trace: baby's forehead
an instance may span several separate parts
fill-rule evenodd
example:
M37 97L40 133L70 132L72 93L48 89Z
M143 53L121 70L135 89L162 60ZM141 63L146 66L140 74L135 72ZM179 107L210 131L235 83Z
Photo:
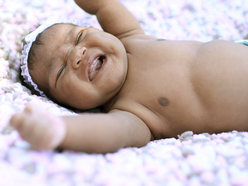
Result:
M69 26L78 27L80 25L76 25L72 23L57 23L52 26L54 26L58 25L63 26Z
M55 24L49 27L41 33L40 38L41 41L46 45L47 43L52 44L49 42L60 42L61 38L62 40L69 35L71 30L74 28L78 27L78 26L73 24L67 23L57 23L59 24Z
M45 30L42 32L45 33L50 31L54 32L52 31L57 31L61 29L64 29L70 27L78 27L80 26L70 23L57 23L53 24L53 25L49 27Z

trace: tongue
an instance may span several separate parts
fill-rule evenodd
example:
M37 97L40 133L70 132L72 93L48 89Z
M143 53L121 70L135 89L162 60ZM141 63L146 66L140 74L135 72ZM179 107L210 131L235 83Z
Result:
M98 58L96 61L95 60L91 66L90 73L89 74L89 78L91 82L93 79L94 79L101 68L102 67L102 63Z

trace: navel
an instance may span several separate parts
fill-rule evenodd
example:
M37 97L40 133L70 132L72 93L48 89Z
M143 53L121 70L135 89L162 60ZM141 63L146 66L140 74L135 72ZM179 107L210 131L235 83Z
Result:
M162 106L168 106L169 104L169 100L168 99L164 97L160 97L158 100L159 104Z

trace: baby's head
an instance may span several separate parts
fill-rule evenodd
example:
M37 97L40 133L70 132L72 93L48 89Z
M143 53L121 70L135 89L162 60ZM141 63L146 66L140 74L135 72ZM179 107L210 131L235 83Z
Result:
M94 28L86 26L81 26L77 21L52 19L42 25L33 32L26 36L25 40L27 44L24 47L21 63L21 75L23 76L25 83L32 87L39 92L41 96L46 96L60 104L79 109L90 109L104 104L116 95L122 86L125 80L127 72L127 57L125 49L119 39L112 35Z

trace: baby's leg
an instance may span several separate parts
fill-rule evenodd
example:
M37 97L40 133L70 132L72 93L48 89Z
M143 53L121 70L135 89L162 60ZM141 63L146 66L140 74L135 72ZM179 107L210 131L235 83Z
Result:
M64 122L63 122L61 118L53 115L48 112L47 110L40 108L40 106L32 104L33 105L29 104L30 105L27 105L24 111L20 113L17 113L13 115L10 121L10 125L16 129L24 140L28 141L31 145L38 149L53 149L55 148L64 140L66 131Z

